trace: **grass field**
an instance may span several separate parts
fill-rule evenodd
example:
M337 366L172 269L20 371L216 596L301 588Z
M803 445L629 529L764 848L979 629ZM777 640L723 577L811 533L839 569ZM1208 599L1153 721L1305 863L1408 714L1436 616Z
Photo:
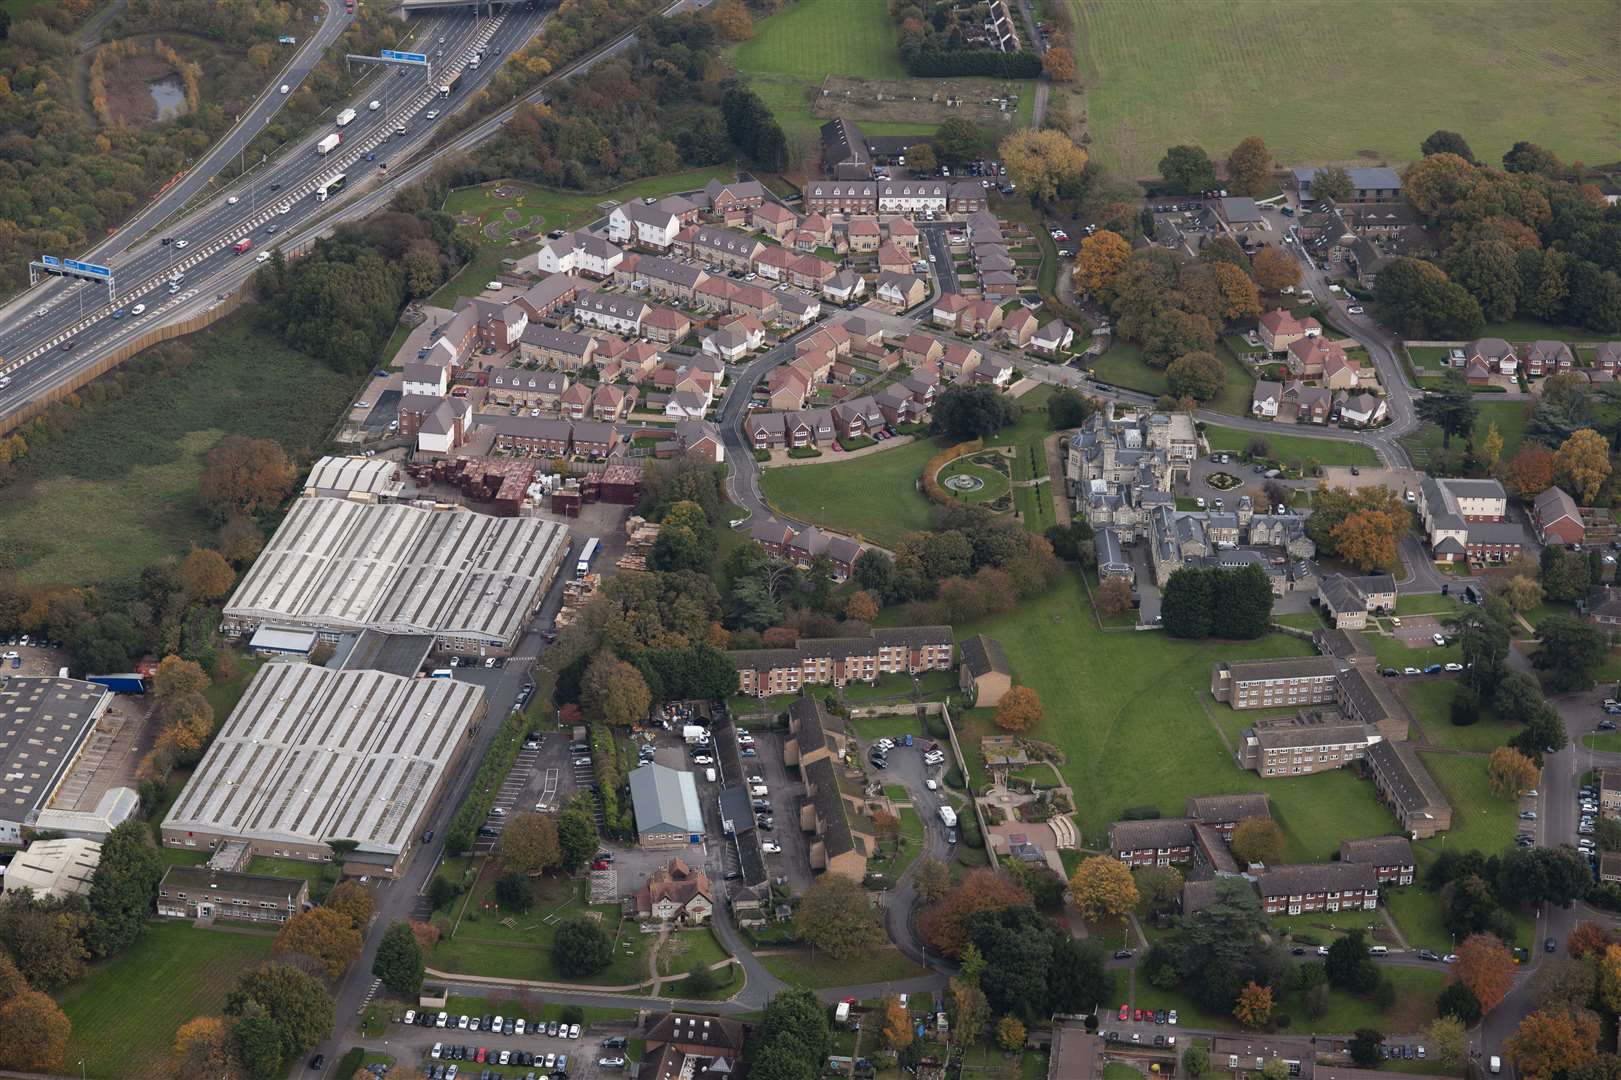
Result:
M930 503L916 487L925 463L939 449L931 438L849 461L764 469L760 478L761 490L771 506L782 514L860 537L885 547L892 547L905 533L928 528Z
M1148 366L1143 362L1139 346L1114 337L1109 348L1090 365L1094 375L1104 382L1156 396L1169 393L1166 372ZM1228 349L1218 347L1216 354L1222 361L1228 378L1220 394L1202 407L1237 416L1248 415L1253 398L1254 380Z
M1096 627L1078 577L1068 574L1047 593L1010 614L957 628L959 637L980 631L998 638L1020 680L1035 689L1045 705L1046 720L1031 734L1053 742L1065 751L1064 776L1077 792L1087 792L1076 815L1087 846L1102 847L1108 825L1129 805L1154 805L1166 816L1181 815L1188 795L1256 791L1257 778L1234 764L1200 702L1204 701L1216 715L1232 714L1226 706L1209 701L1209 671L1213 661L1309 655L1308 643L1278 634L1252 642L1185 642L1159 634L1107 633ZM1340 839L1385 834L1395 827L1391 814L1377 803L1372 787L1343 771L1268 781L1275 816L1287 831L1289 861L1326 860ZM993 730L988 709L963 713L961 732L976 786L985 776L976 741Z
M148 565L167 555L180 554L212 529L208 514L195 492L204 454L228 433L274 439L296 456L321 446L332 423L355 392L355 381L255 330L248 316L237 316L208 331L160 348L191 351L191 363L170 374L136 371L123 398L97 407L57 440L32 450L14 483L0 490L0 551L8 552L24 585L84 585L133 579Z
M1287 428L1283 426L1278 434L1264 433L1274 458L1288 465L1297 465L1313 458L1324 465L1378 465L1378 457L1367 444L1342 438L1323 438L1286 434ZM1209 424L1204 433L1212 451L1241 453L1255 436L1255 432Z
M1361 1028L1394 1031L1420 1031L1435 1015L1434 1001L1445 980L1445 973L1438 969L1391 966L1382 969L1397 990L1397 1001L1389 1011L1381 1012L1370 1000L1339 991L1329 993L1327 1013L1317 1019L1306 1019L1298 992L1285 993L1274 1011L1292 1017L1291 1032L1349 1032ZM1178 1009L1181 1025L1220 1030L1234 1030L1239 1026L1231 1015L1209 1015L1179 990L1161 991L1138 978L1132 1001L1133 1007Z
M73 1024L73 1033L67 1056L70 1065L82 1058L87 1076L113 1078L167 1078L167 1056L178 1026L198 1015L218 1015L227 991L241 974L269 956L273 934L198 929L185 922L166 920L152 923L136 944L112 961L94 967L84 979L61 992L57 999Z
M1450 719L1450 708L1457 684L1452 679L1400 681L1400 689L1424 734L1423 743L1441 748L1480 753L1486 753L1507 742L1520 730L1520 726L1504 723L1489 708L1481 710L1480 719L1474 724L1462 726L1454 725ZM1412 737L1416 742L1419 736L1415 733Z
M1510 843L1515 832L1517 805L1515 799L1495 796L1489 789L1485 757L1421 752L1421 759L1445 794L1452 806L1452 828L1445 836L1447 845L1460 850L1477 849L1488 854L1497 853ZM1442 838L1438 835L1415 845L1437 852L1442 850Z
M1517 452L1523 440L1527 421L1525 401L1487 401L1477 398L1478 414L1472 436L1478 445L1494 422L1503 441L1502 459L1506 460ZM1440 449L1442 442L1441 432L1434 424L1424 423L1416 430L1400 440L1413 456L1415 464L1421 468L1432 453ZM1455 437L1453 441L1454 447L1461 447L1465 441Z
M1495 163L1516 140L1532 138L1568 160L1611 161L1621 134L1621 95L1613 62L1617 38L1615 4L1604 2L1532 7L1510 0L1438 0L1416 5L1380 5L1378 19L1359 6L1256 0L1242 4L1172 4L1154 0L1070 1L1096 158L1129 176L1151 176L1167 146L1200 143L1218 161L1243 137L1260 134L1281 166L1337 161L1364 165L1414 160L1423 139L1439 126L1463 133L1479 159ZM1297 93L1298 74L1312 71L1312 94Z
M891 946L871 951L854 960L839 961L821 952L798 950L758 957L767 970L793 988L821 989L825 987L858 985L904 980L928 973Z

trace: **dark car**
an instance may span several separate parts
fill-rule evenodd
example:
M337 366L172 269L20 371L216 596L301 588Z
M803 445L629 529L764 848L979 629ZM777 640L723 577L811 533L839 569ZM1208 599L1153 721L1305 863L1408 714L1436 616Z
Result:
M430 829L422 833L421 842L425 844L431 842L434 836L434 830Z
M77 342L72 340L63 342L62 347L62 351L70 351L76 347Z
M1297 956L1305 955L1306 950L1303 947L1297 946L1291 949L1291 954Z
M1387 667L1382 670L1381 674L1385 677L1395 677L1399 675L1399 672L1394 667Z
M1545 952L1549 953L1553 953L1557 951L1558 945L1556 938L1552 936L1548 936L1545 940L1544 944Z
M324 1054L317 1053L311 1059L309 1065L310 1069L320 1071L324 1066Z
M1417 954L1421 959L1429 961L1439 960L1439 955L1429 949L1425 948L1418 950Z
M1134 954L1132 950L1128 949L1119 949L1114 952L1114 959L1130 959Z

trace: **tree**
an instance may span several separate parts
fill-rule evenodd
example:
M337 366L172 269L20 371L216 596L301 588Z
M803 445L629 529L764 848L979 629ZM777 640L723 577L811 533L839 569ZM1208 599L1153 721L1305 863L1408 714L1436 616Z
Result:
M337 979L362 952L363 938L344 913L326 907L317 907L296 914L283 924L275 939L274 949L278 954L292 952L310 957L333 979Z
M1480 1005L1482 1012L1489 1012L1500 1003L1512 984L1515 965L1513 955L1500 939L1492 934L1472 934L1457 947L1457 959L1453 966L1453 976L1468 989Z
M1609 944L1597 957L1596 969L1597 977L1597 999L1608 1011L1615 1012L1621 1003L1621 945Z
M913 875L913 886L920 904L932 904L942 898L950 888L950 872L944 863L935 857L927 856L920 860Z
M1558 693L1583 688L1591 684L1593 670L1604 660L1607 650L1603 632L1572 616L1558 615L1544 620L1537 628L1537 638L1541 646L1532 657L1533 666L1543 673L1544 683L1550 691Z
M979 911L995 911L1032 902L1029 894L1006 877L987 867L968 872L938 903L923 912L918 919L918 931L936 951L956 959L968 942L967 923L970 917Z
M1085 423L1095 410L1093 401L1073 389L1059 386L1047 400L1048 421L1054 431L1076 428Z
M1558 1013L1539 1010L1526 1016L1503 1044L1504 1053L1524 1080L1551 1080L1569 1071L1581 1068L1594 1060L1599 1031L1598 1018L1583 1009Z
M1220 393L1226 383L1226 373L1224 365L1214 354L1203 350L1186 353L1172 362L1167 369L1167 380L1171 393L1179 397L1187 396L1199 401L1209 401Z
M1310 187L1313 198L1319 202L1330 200L1338 204L1347 201L1355 190L1347 171L1337 165L1317 169L1311 181Z
M178 576L187 594L195 600L210 601L221 598L229 592L235 580L235 573L220 553L212 549L193 546L178 569Z
M1551 1011L1569 1008L1584 1008L1594 1001L1598 986L1596 964L1565 955L1545 960L1537 966L1529 988L1530 997L1535 1007Z
M1584 428L1573 433L1559 448L1556 454L1556 461L1559 472L1570 481L1573 495L1583 504L1590 504L1609 478L1611 470L1609 445L1605 437L1590 428Z
M717 32L727 41L736 42L749 40L755 35L752 17L742 0L722 0L710 10L709 17Z
M1466 1030L1462 1022L1455 1017L1449 1016L1440 1016L1430 1024L1427 1030L1428 1042L1432 1057L1443 1065L1457 1065L1463 1061L1466 1048Z
M805 940L837 960L848 961L880 946L885 938L881 917L862 884L842 876L829 874L818 879L804 895L795 916L796 928Z
M556 820L552 816L533 812L522 812L512 817L503 829L500 840L501 859L504 866L521 874L534 875L558 866L562 860Z
M1242 863L1271 865L1282 862L1285 846L1285 839L1281 826L1271 819L1264 817L1252 817L1240 821L1233 831L1231 845L1233 852Z
M1522 140L1515 143L1502 159L1504 169L1511 173L1539 173L1550 176L1554 176L1564 171L1564 167L1556 155L1537 144Z
M1469 162L1474 162L1474 156L1463 136L1458 133L1442 129L1436 131L1426 138L1421 145L1421 154L1426 157L1437 154L1453 154Z
M1502 475L1503 484L1514 494L1524 500L1529 501L1552 485L1559 464L1553 453L1545 447L1526 441L1515 455L1505 464Z
M1069 882L1076 908L1089 921L1100 921L1106 918L1124 918L1141 899L1129 869L1115 858L1102 855L1087 858L1077 866Z
M1273 996L1271 988L1259 985L1250 980L1240 992L1233 1012L1234 1016L1243 1027L1254 1029L1262 1028L1270 1021L1273 1008Z
M827 1008L808 989L779 992L769 1001L758 1029L759 1046L778 1053L790 1066L790 1072L776 1071L776 1065L767 1070L767 1076L781 1080L811 1080L831 1049ZM750 1075L755 1075L765 1055L756 1055L750 1067Z
M1330 986L1355 993L1368 993L1377 985L1381 977L1378 969L1368 954L1364 932L1359 929L1354 929L1331 943L1324 965Z
M915 175L928 175L938 170L938 163L935 152L931 145L926 142L918 142L907 147L908 166Z
M1087 153L1071 141L1063 132L1053 129L1025 129L1014 132L999 143L1000 156L1011 179L1034 200L1041 203L1050 203L1055 197L1059 188L1073 183L1079 179L1087 163Z
M1062 83L1072 82L1076 76L1076 64L1073 53L1068 47L1054 46L1048 49L1042 58L1043 69L1052 81Z
M1461 285L1451 280L1441 268L1425 260L1400 256L1380 270L1374 291L1376 300L1399 332L1409 337L1442 336L1453 338L1469 338L1479 334L1485 322L1480 303ZM1442 160L1438 156L1427 161Z
M1008 1052L1017 1052L1023 1048L1026 1038L1026 1031L1025 1026L1016 1016L1004 1016L997 1024L997 1043L1000 1048Z
M122 951L139 939L157 899L158 886L167 868L152 839L150 828L143 822L130 820L112 829L102 843L100 860L92 876L88 904L91 915L87 944L94 955L105 958Z
M1364 572L1396 566L1398 542L1409 524L1396 515L1385 511L1364 510L1353 513L1333 528L1332 537L1334 550L1346 561Z
M881 1015L883 1019L882 1035L888 1048L897 1052L904 1050L913 1042L915 1036L912 1023L906 1008L895 994L884 999L881 1008Z
M990 436L1019 419L1019 408L1015 402L1001 394L995 387L988 385L969 387L951 385L941 392L933 409L933 426L950 441L955 442Z
M277 505L292 490L297 474L281 445L271 440L228 435L205 455L203 472L199 478L199 494L223 516L228 511L250 515L260 508Z
M57 1073L64 1070L71 1027L69 1019L49 996L39 991L27 990L0 1004L0 1068L41 1073Z
M992 132L970 120L954 117L942 123L930 141L940 162L954 166L985 158L991 155L995 146L995 138Z
M211 685L211 681L200 665L193 661L184 659L176 655L168 655L163 658L152 678L150 694L161 704L186 694L200 694Z
M1168 579L1161 598L1161 614L1165 630L1172 637L1201 639L1211 635L1214 599L1214 580L1211 574L1203 569L1184 567L1174 571Z
M1099 614L1105 617L1113 617L1123 614L1132 608L1134 600L1132 589L1128 579L1121 577L1110 577L1102 582L1098 589L1096 603Z
M625 727L645 718L651 706L651 693L638 668L621 660L610 651L602 650L590 664L581 683L581 703L588 715L611 725Z
M348 879L335 886L324 901L324 906L342 914L354 928L363 933L376 910L376 898L368 887L353 879Z
M1579 959L1591 953L1600 953L1612 943L1609 933L1598 924L1582 920L1567 938L1566 947L1570 956Z
M1504 444L1503 439L1495 421L1491 421L1488 425L1487 432L1483 439L1481 451L1483 459L1489 469L1495 469L1498 464Z
M1005 731L1020 732L1029 731L1043 721L1043 709L1039 697L1033 689L1023 686L1016 686L1007 691L997 708L994 719L997 726Z
M1210 1066L1210 1055L1208 1050L1202 1042L1195 1041L1188 1044L1183 1052L1181 1060L1183 1071L1189 1076L1197 1080L1205 1075Z
M305 972L288 964L272 961L243 974L226 996L224 1015L238 1020L235 1030L239 1045L247 1034L251 1045L275 1053L271 1060L259 1057L260 1075L265 1064L272 1066L270 1075L286 1071L286 1067L333 1033L335 1019L333 1001L319 981ZM244 1052L244 1060L252 1070L257 1062Z
M1261 137L1252 135L1243 139L1231 152L1227 160L1228 186L1236 196L1258 197L1265 195L1274 188L1271 173L1273 158Z
M607 967L612 961L613 943L597 919L582 915L564 921L559 927L554 939L553 956L560 972L569 977L581 977L593 975Z
M424 975L424 957L421 945L411 923L406 920L397 920L390 924L379 943L372 973L383 981L384 985L394 992L414 997L420 990Z
M571 803L558 818L558 836L563 870L570 873L576 871L588 861L597 849L597 836L595 826L589 810L581 803Z
M1158 171L1168 191L1173 194L1198 194L1218 188L1214 167L1207 153L1201 147L1184 144L1170 147L1159 163Z
M1437 999L1437 1012L1444 1016L1455 1016L1467 1026L1477 1023L1483 1013L1479 1003L1467 986L1459 982L1455 981L1446 985Z
M1473 429L1478 413L1472 390L1459 379L1449 378L1445 387L1439 390L1433 390L1423 396L1417 404L1416 411L1419 418L1436 424L1443 434L1443 450L1449 446L1451 437L1455 435L1466 435Z
M534 883L526 873L515 870L506 870L497 880L493 891L497 903L506 910L522 914L528 912L532 908L534 901Z
M1491 788L1499 797L1518 798L1522 793L1536 787L1541 770L1531 759L1509 746L1499 746L1491 752L1488 763L1488 777Z
M1365 1028L1356 1030L1347 1047L1353 1064L1362 1068L1376 1068L1382 1059L1381 1049L1384 1037L1379 1030Z
M241 1080L242 1073L234 1054L231 1031L222 1018L215 1016L200 1016L184 1023L177 1029L169 1058L169 1075L175 1080Z
M864 590L858 590L850 595L846 600L844 610L846 617L853 621L869 623L876 618L879 611L879 604L872 594Z
M1520 574L1501 584L1499 593L1513 611L1520 612L1530 611L1540 606L1543 601L1545 594L1542 584L1533 579Z
M1075 288L1085 295L1104 296L1108 294L1130 255L1130 244L1119 233L1100 229L1080 242L1073 273Z
M1282 247L1270 245L1261 249L1252 259L1252 271L1256 284L1263 290L1270 293L1279 293L1283 289L1299 286L1301 275L1298 261Z

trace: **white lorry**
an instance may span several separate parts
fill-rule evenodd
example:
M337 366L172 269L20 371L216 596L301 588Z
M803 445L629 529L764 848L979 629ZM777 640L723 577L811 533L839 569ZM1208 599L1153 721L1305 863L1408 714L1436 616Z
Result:
M682 731L683 738L688 745L704 745L708 744L710 737L707 729L698 725L684 725Z
M356 113L353 108L346 108L338 113L334 120L337 127L343 127L355 119Z
M317 155L324 156L338 147L342 140L341 133L333 132L323 137L317 144Z

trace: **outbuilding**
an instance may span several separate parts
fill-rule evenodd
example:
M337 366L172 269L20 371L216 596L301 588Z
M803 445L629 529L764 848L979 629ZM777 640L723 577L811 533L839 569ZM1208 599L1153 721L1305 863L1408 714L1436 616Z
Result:
M973 635L962 642L960 651L959 686L964 693L973 693L976 707L995 707L1011 687L1011 669L1001 645L996 639L981 635Z

